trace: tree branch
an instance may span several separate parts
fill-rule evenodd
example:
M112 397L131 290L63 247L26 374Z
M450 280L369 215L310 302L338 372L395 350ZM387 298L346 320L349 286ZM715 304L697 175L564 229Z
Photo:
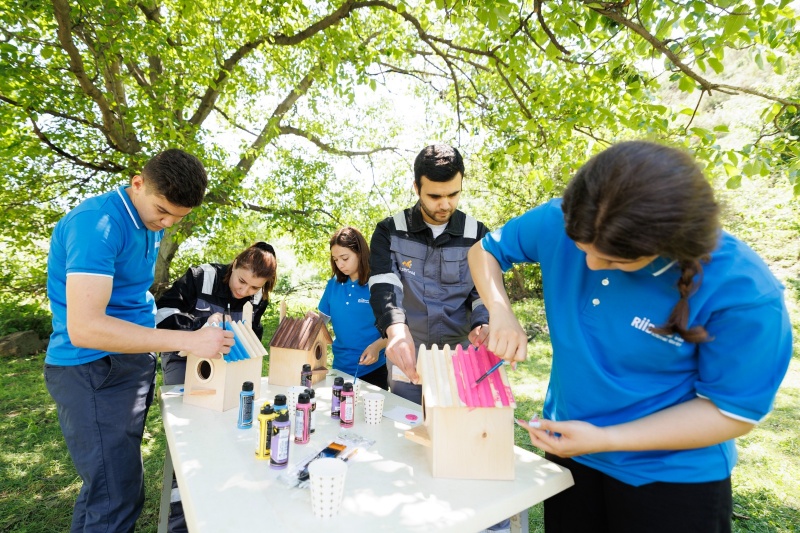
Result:
M537 16L537 19L540 25L548 37L550 41L562 54L566 55L570 55L570 52L564 47L560 44L554 35L545 21L541 11L542 4L542 0L534 0L534 10Z
M317 137L310 133L291 126L279 126L279 133L282 135L293 135L304 138L315 145L321 150L327 153L334 155L350 157L365 156L384 151L396 151L397 147L381 147L370 150L354 151L338 149L328 144L323 142Z
M584 4L588 4L591 9L627 28L647 41L655 49L665 56L683 73L697 82L704 91L709 92L717 91L729 94L735 94L741 92L786 105L800 105L800 101L781 98L751 89L725 84L714 83L706 79L692 69L676 54L671 50L666 43L659 40L645 28L624 16L613 6L600 8L592 7L590 0L584 0Z
M85 161L68 153L54 144L41 130L35 120L29 116L35 135L54 152L64 158L81 167L97 171L110 172L114 173L124 171L126 168L108 160L99 165Z
M228 80L233 69L240 61L268 39L262 36L239 47L232 55L228 57L220 67L220 70L215 80L206 90L197 109L194 114L189 120L189 123L195 126L201 125L208 116L214 107L223 87Z
M103 93L94 86L86 73L80 53L72 40L72 32L73 26L70 15L70 7L66 0L52 0L56 20L58 25L57 34L59 41L69 57L70 70L76 78L83 92L92 99L100 110L103 121L103 132L112 143L114 147L124 153L132 154L141 151L141 147L133 132L126 136L124 124L112 109L110 104Z

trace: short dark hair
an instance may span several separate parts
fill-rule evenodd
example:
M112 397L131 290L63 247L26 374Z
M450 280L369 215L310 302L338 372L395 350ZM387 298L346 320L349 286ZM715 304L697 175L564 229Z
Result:
M340 229L333 234L330 240L329 247L331 248L335 245L341 246L350 250L358 256L358 279L359 285L363 286L368 282L370 274L370 268L369 264L370 252L369 246L361 233L356 229L348 226ZM330 257L330 263L333 273L336 277L338 282L343 283L349 278L337 267L332 257Z
M228 284L234 268L245 268L252 272L254 276L267 279L262 287L263 297L269 304L269 294L274 288L276 282L277 272L277 260L274 248L269 243L259 241L255 243L237 255L227 270L223 278L223 283Z
M203 165L198 158L180 149L168 149L151 158L145 165L141 173L146 183L154 188L156 194L164 196L166 200L172 204L183 207L194 208L201 204L207 187L207 175Z
M417 156L414 163L414 178L418 191L421 187L421 178L424 176L431 181L440 182L446 182L452 180L459 172L464 178L465 168L463 158L458 150L450 145L442 144L429 145L421 151Z
M688 298L696 289L702 277L702 261L707 259L718 243L720 235L719 207L714 198L713 190L692 156L683 150L645 141L630 141L617 144L596 155L581 167L567 187L562 202L566 233L575 242L593 245L599 252L628 260L657 254L679 262L682 273L677 285L680 297L665 326L654 331L668 334L677 333L690 342L707 341L707 332L700 326L687 330Z

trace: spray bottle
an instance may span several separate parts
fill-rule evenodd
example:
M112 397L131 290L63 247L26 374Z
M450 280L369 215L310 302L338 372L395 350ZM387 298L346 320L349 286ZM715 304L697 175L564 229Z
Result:
M315 422L316 415L315 412L317 408L317 401L315 395L315 390L312 388L308 388L304 391L309 394L311 404L310 425L310 432L312 435L315 431L316 420Z
M337 419L340 417L340 413L341 393L344 382L344 379L341 377L335 377L332 389L331 414L331 418Z
M295 443L298 444L306 444L309 440L310 428L311 405L309 395L304 392L299 394L296 406L294 429Z
M254 384L250 381L245 381L242 386L242 390L240 393L240 401L237 427L241 429L252 428L253 420Z
M353 384L349 382L345 382L341 394L340 419L340 423L341 427L348 428L352 427L354 422L354 414L355 404L354 399Z
M283 469L287 467L289 456L290 424L288 411L282 411L272 423L273 428L272 431L270 461L270 468L275 469Z
M300 386L311 388L312 386L312 370L310 364L303 364L301 372L300 381Z
M258 444L255 452L257 459L266 460L270 459L271 450L270 450L273 426L272 423L277 417L277 415L272 407L269 403L265 403L262 408L258 416L259 428L259 433Z

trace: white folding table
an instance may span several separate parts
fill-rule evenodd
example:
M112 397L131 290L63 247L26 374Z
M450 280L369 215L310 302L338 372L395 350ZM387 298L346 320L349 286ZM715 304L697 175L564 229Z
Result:
M178 481L188 528L193 533L284 531L307 530L327 533L368 531L459 532L478 531L524 511L533 505L571 486L573 482L570 472L528 451L515 447L515 477L514 481L441 479L432 477L430 464L424 447L405 438L404 433L410 426L385 418L380 425L366 425L363 416L363 402L356 406L356 423L349 431L376 442L368 449L359 451L348 463L344 500L339 516L328 519L317 519L312 515L309 490L288 487L277 478L282 471L270 469L269 462L256 459L255 450L258 437L257 420L251 429L237 429L237 409L219 412L182 403L182 385L161 387L160 403L168 446L165 462L158 532L166 532L173 469ZM338 421L330 417L332 374L315 386L317 402L316 431L307 445L290 445L290 466L334 440L342 430ZM421 411L421 406L362 382L361 393L378 392L385 394L384 412L397 406ZM269 385L268 378L262 378L261 395L253 405L258 408L266 401L273 402L275 394L285 394L288 388Z

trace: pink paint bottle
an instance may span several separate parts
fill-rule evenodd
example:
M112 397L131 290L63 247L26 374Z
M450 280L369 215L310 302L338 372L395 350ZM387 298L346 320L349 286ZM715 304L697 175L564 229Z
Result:
M353 384L347 381L343 386L341 394L340 417L340 423L341 427L348 428L352 427L354 422L355 399L353 389Z
M310 429L311 404L309 395L304 392L299 394L296 406L294 430L295 442L297 444L304 444L309 441Z

